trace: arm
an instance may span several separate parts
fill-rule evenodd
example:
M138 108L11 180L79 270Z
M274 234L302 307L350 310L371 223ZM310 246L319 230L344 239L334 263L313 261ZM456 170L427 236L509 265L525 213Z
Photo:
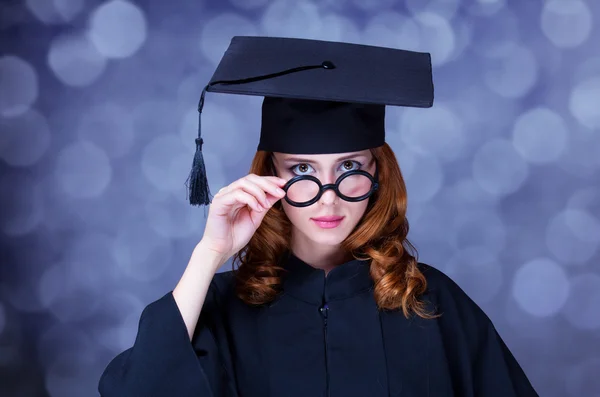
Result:
M193 253L185 272L174 291L147 306L142 313L137 336L133 346L120 354L111 361L102 375L99 384L100 395L104 397L129 396L142 396L146 397L159 396L199 397L206 396L216 397L226 394L226 390L232 390L228 376L224 371L219 358L219 347L212 334L211 325L219 313L214 313L219 296L215 285L211 281L214 273L221 263L216 255L199 243ZM190 343L194 334L194 344Z
M187 329L188 335L190 340L192 339L211 281L216 271L225 261L201 241L193 251L189 264L173 292L173 296Z

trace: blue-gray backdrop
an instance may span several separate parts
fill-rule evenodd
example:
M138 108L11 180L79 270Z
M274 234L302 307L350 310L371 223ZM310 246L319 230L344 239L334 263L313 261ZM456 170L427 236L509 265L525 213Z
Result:
M184 184L194 152L199 94L233 35L293 36L388 46L432 52L437 102L431 110L388 108L387 139L397 155L408 184L410 237L420 251L420 259L446 272L466 290L491 318L541 395L552 397L600 396L600 44L600 2L593 0L311 0L173 0L25 0L0 3L0 395L5 396L94 396L99 375L111 357L132 345L142 307L174 287L205 227L204 210L188 206ZM212 192L246 174L257 143L261 98L208 94L203 121L206 160Z

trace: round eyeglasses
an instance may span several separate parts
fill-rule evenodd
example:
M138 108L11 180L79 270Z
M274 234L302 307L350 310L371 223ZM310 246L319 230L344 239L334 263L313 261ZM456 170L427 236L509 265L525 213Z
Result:
M374 176L363 170L354 170L343 173L334 184L330 184L322 185L320 180L314 176L306 175L295 176L286 183L283 189L286 193L285 200L291 205L297 207L306 207L316 203L327 189L333 189L339 197L346 201L353 202L358 202L368 198L379 188L378 179L378 170L376 169Z

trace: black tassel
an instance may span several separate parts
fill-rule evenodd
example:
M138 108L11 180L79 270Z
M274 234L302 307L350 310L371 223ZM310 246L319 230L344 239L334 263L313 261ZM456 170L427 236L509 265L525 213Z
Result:
M202 92L198 108L199 117L198 126L198 136L195 141L196 143L196 150L192 165L192 169L186 182L189 193L188 198L191 205L207 205L211 203L210 193L202 151L203 140L201 136L201 116L207 85Z

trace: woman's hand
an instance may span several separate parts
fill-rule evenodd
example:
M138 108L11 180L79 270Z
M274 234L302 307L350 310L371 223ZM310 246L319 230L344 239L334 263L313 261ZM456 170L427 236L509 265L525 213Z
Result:
M220 190L214 197L210 206L202 242L204 246L220 255L224 262L245 246L258 228L271 206L286 195L282 188L287 181L273 176L259 176L255 174L249 174L237 180Z

